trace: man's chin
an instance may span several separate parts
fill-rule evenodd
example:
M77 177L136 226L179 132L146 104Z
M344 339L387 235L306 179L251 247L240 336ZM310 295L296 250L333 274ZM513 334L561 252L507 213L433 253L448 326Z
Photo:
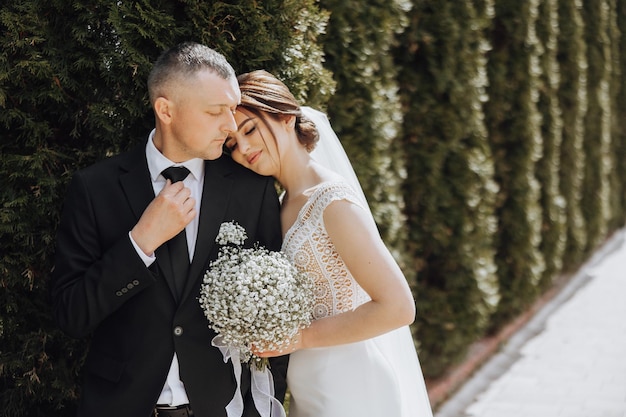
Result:
M213 160L217 159L221 157L223 153L221 146L219 149L209 151L205 154L203 159L208 160Z

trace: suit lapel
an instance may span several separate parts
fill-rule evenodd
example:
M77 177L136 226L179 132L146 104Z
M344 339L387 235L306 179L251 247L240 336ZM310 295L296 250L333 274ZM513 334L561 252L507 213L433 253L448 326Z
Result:
M144 145L138 147L136 151L132 153L126 164L121 164L122 172L120 178L120 182L132 210L138 220L155 196L147 164L145 152L145 142ZM168 286L174 297L176 297L176 292L174 279L167 245L164 244L155 250L156 257L156 261L162 276L164 276Z
M196 244L194 255L190 268L189 276L183 294L183 299L189 296L196 287L197 281L203 279L204 273L208 266L211 251L215 243L215 239L218 233L221 224L224 220L230 197L232 188L232 180L226 177L227 173L222 169L222 164L217 161L205 161L205 174Z

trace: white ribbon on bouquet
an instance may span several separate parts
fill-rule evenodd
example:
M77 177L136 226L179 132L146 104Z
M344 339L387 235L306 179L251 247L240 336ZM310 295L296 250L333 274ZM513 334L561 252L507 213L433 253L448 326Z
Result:
M261 371L253 365L250 367L251 373L251 390L252 396L255 406L261 417L286 417L284 409L282 405L275 397L273 377L268 367L264 367ZM226 407L227 417L242 417L244 409L244 404L241 392L241 379L242 369L239 349L233 347L225 344L219 335L212 339L212 345L218 348L222 354L225 363L231 360L233 367L233 372L238 386L232 399Z

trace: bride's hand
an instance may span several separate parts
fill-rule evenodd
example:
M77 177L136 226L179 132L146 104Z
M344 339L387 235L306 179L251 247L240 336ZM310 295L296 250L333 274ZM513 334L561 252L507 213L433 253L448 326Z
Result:
M289 354L294 352L302 348L302 330L299 330L297 334L290 340L288 344L284 345L280 350L263 350L255 345L254 343L251 348L253 354L258 357L263 358L267 358L281 356Z

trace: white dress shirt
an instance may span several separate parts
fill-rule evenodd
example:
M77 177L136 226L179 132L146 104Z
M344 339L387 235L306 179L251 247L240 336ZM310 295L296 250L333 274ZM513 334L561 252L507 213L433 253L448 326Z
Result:
M204 178L204 160L195 158L182 163L176 164L168 159L155 147L153 140L155 129L150 133L146 148L146 157L155 196L162 190L166 183L166 179L160 174L163 170L173 165L184 166L190 170L190 174L183 181L184 185L191 190L191 196L196 200L196 213L200 212L201 201ZM166 382L156 404L180 405L189 403L183 382L180 380L178 360L176 354L174 354ZM193 258L199 222L198 215L185 227L186 232L190 263ZM147 256L130 236L131 241L137 252L148 267L157 259L154 254Z

